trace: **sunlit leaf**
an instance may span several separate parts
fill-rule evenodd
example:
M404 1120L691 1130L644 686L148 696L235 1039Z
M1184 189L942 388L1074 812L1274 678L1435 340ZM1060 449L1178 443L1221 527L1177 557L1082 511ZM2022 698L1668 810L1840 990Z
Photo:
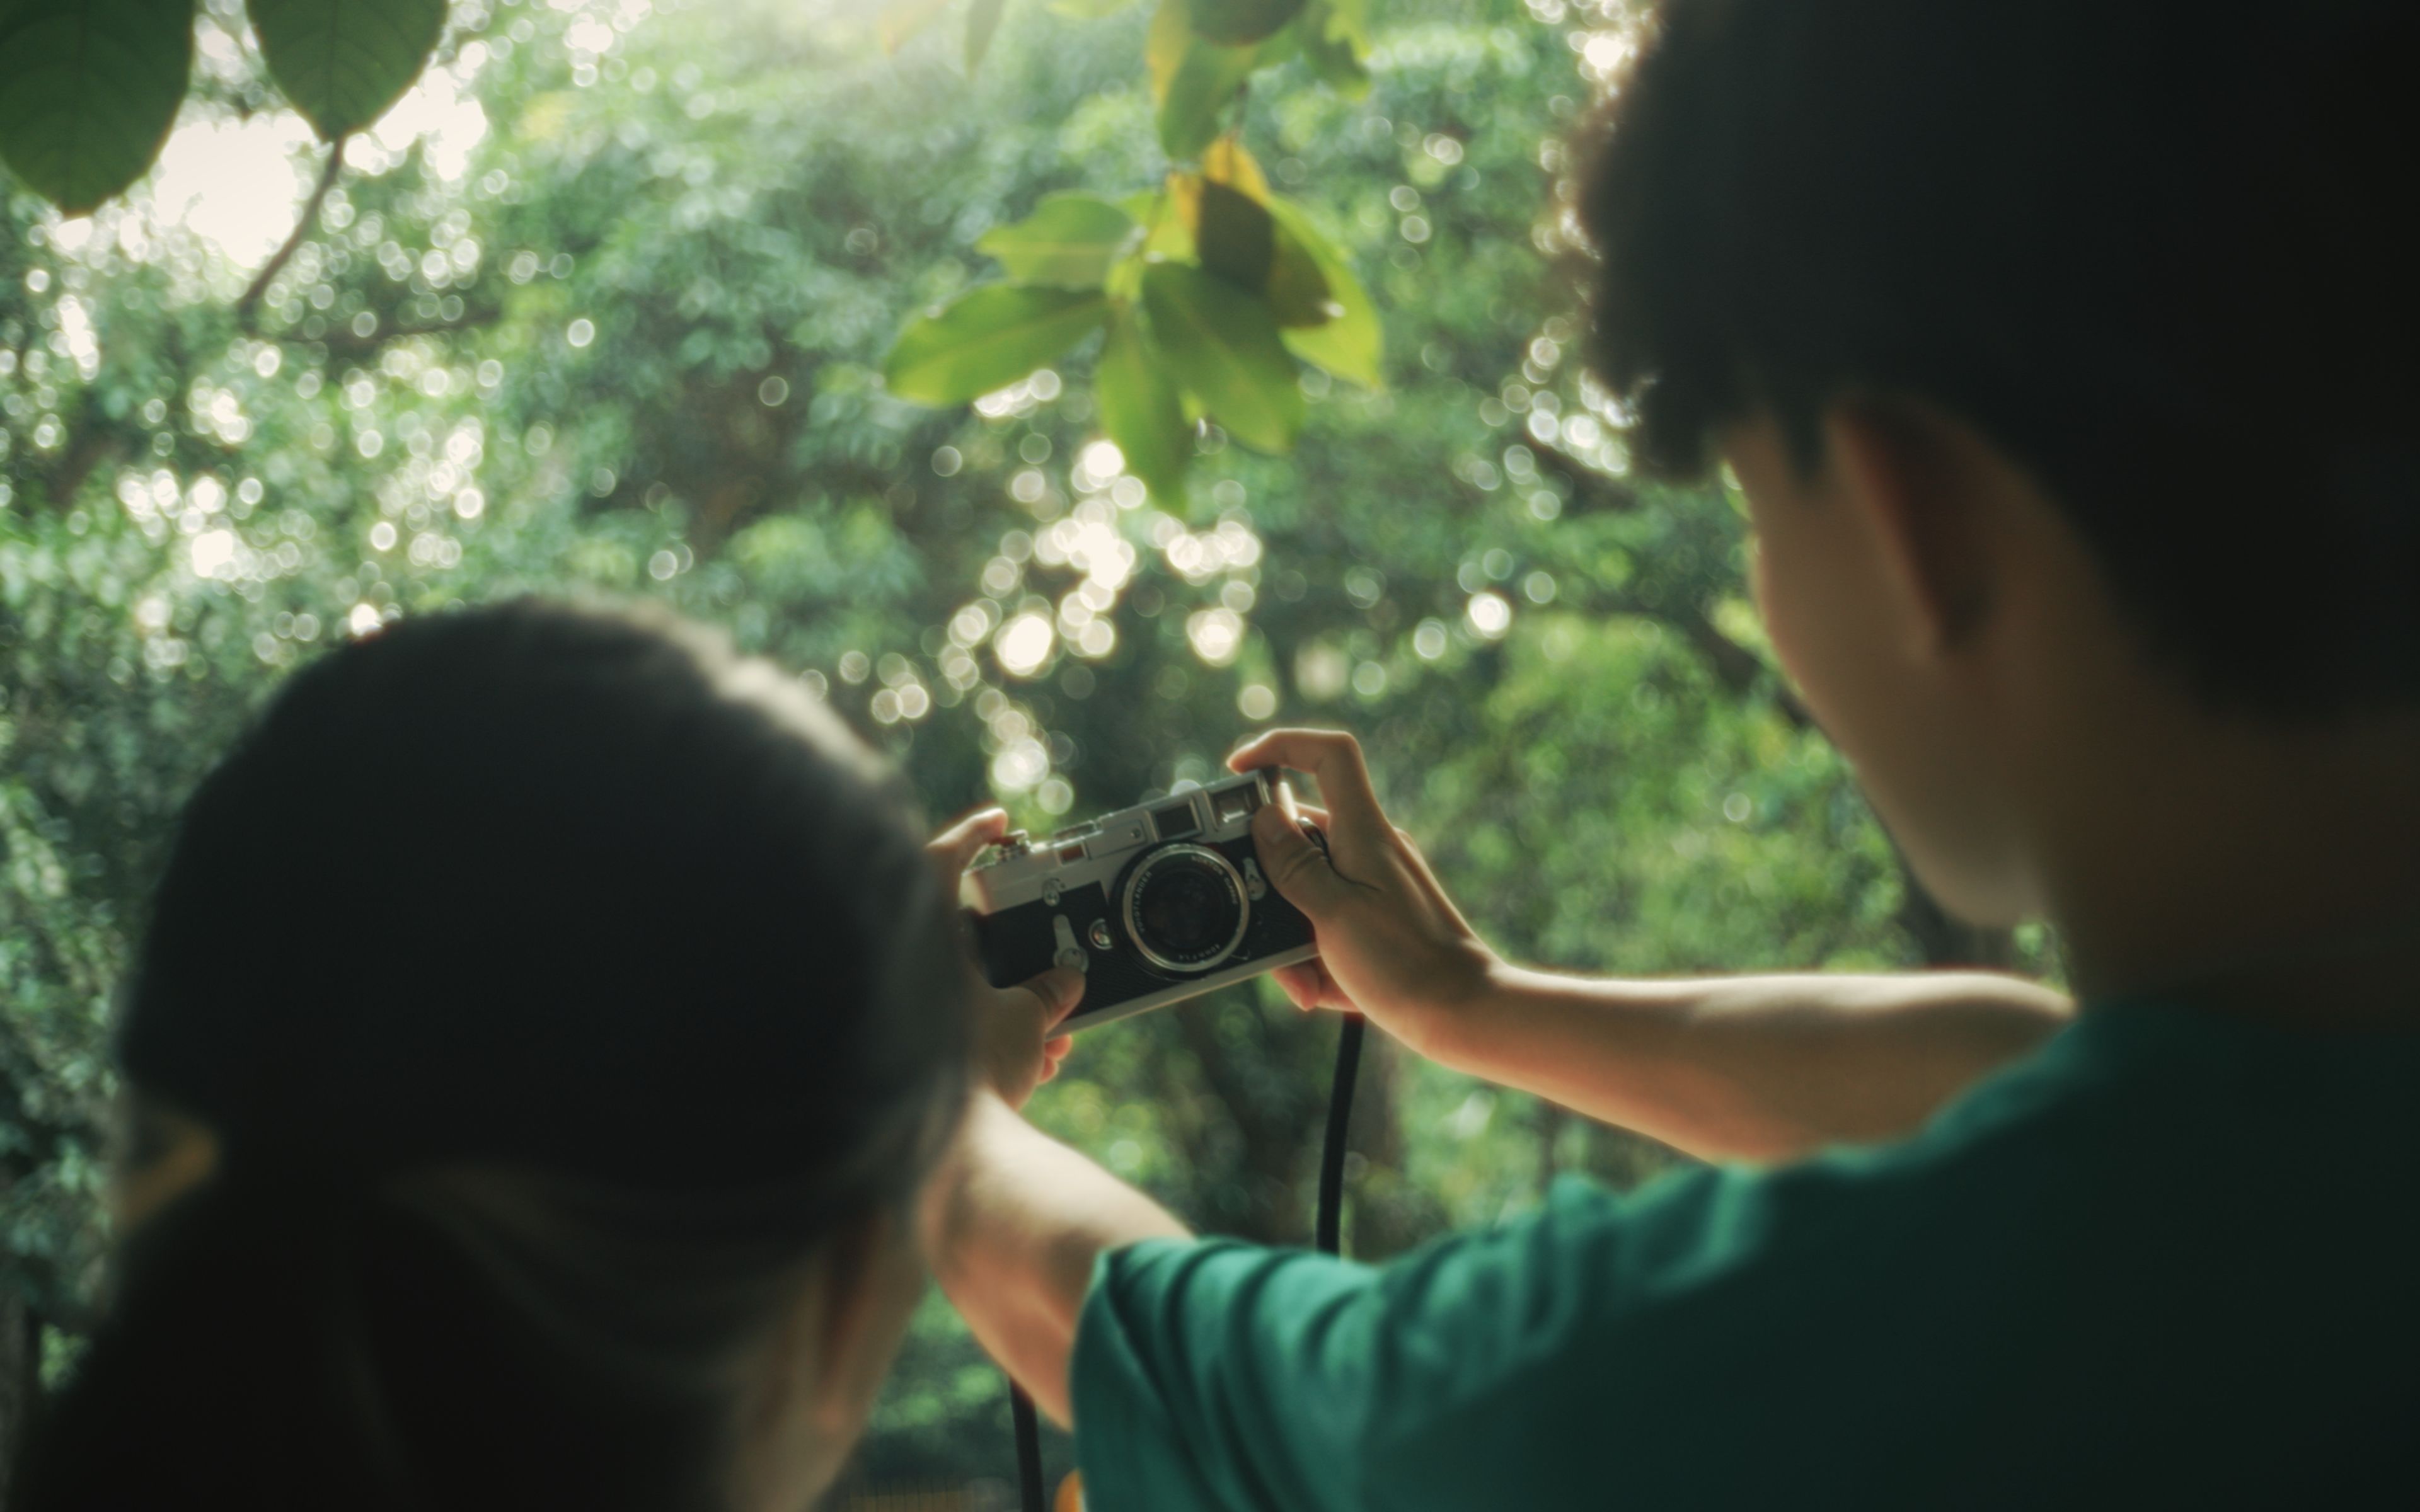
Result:
M1000 260L1011 277L1024 283L1076 288L1100 288L1113 264L1142 233L1134 218L1117 205L1090 195L1067 193L1045 197L1026 221L988 231L977 243L977 249Z
M27 185L70 214L86 211L135 181L154 162L186 91L193 47L193 0L19 0L0 6L0 159Z
M891 0L883 6L876 22L877 36L885 52L895 52L909 39L928 26L950 4L950 0Z
M1058 14L1079 20L1097 20L1115 14L1129 8L1136 0L1054 0L1049 8Z
M894 394L929 405L963 403L1014 382L1051 361L1097 329L1109 312L1108 300L1098 292L1002 284L979 288L909 323L892 347L883 368L886 384Z
M1140 249L1146 256L1183 262L1197 261L1190 224L1190 217L1183 204L1184 195L1198 193L1198 176L1179 172L1169 175L1162 191L1140 191L1121 200L1121 208L1143 228L1144 238Z
M1367 33L1366 0L1311 0L1295 28L1305 59L1326 84L1349 97L1358 98L1366 94L1370 84L1366 64L1370 44Z
M1191 448L1193 426L1185 414L1179 390L1165 363L1148 345L1135 314L1129 309L1113 316L1095 373L1094 400L1104 431L1125 455L1127 469L1164 500L1176 497Z
M1202 154L1202 177L1211 181L1226 185L1258 201L1265 202L1270 194L1264 176L1256 161L1241 143L1231 136L1215 140Z
M248 0L247 9L269 72L288 100L324 139L333 141L372 123L400 98L421 72L442 30L447 0Z
M1195 40L1180 0L1161 0L1146 33L1144 59L1155 100L1165 100L1171 78Z
M1194 232L1201 266L1252 294L1264 292L1268 282L1274 250L1274 224L1266 208L1249 196L1222 183L1203 181L1195 197L1197 211Z
M1324 279L1333 309L1327 321L1306 329L1287 330L1283 339L1293 353L1333 375L1373 389L1382 387L1383 329L1371 298L1340 252L1292 202L1274 198L1268 208L1282 238L1291 239L1306 252Z
M1217 135L1223 112L1260 60L1260 48L1215 45L1197 37L1186 22L1179 0L1164 0L1147 42L1146 56L1159 99L1158 131L1163 151L1173 160L1188 160L1202 152Z
M1250 45L1273 35L1295 20L1303 11L1306 0L1185 0L1187 18L1191 29L1204 40L1227 46Z
M1235 440L1261 450L1279 453L1290 449L1304 419L1304 402L1295 367L1265 301L1200 269L1162 262L1145 269L1142 287L1154 345L1166 356L1175 378Z
M966 49L966 69L970 76L977 70L988 51L1001 21L1006 0L971 0L967 20Z
M1324 324L1342 315L1342 306L1332 298L1326 278L1312 254L1293 232L1273 220L1272 260L1264 289L1277 323L1285 328L1305 328Z

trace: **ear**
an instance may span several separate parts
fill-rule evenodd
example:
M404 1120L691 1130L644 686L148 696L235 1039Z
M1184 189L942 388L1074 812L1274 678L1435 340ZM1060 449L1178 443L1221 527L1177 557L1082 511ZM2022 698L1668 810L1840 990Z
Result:
M1836 404L1824 417L1824 438L1841 493L1879 549L1885 578L1893 584L1911 634L1911 650L1928 658L1957 651L1969 643L1992 613L1994 596L1993 564L1983 519L1984 495L1995 475L1987 445L1967 428L1937 411L1911 401L1867 396Z

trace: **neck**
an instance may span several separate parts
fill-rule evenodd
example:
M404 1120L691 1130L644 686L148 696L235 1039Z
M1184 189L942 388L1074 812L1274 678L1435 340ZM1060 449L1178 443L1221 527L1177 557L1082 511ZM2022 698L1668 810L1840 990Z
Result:
M2161 992L2228 1011L2319 1026L2420 1025L2420 716L2352 717L2295 727L2215 717L2174 709L2141 712L2100 744L2100 764L2063 805L2040 849L2051 911L2066 943L2077 989L2086 998Z

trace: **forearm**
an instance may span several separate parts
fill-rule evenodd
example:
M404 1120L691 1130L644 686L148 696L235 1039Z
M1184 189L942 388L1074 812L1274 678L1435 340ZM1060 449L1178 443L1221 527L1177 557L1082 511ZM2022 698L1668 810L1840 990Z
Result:
M1989 1071L2031 1050L2066 1022L2071 1006L2058 995L2011 977L1977 972L1887 975L1764 975L1676 980L1591 980L1505 967L1484 995L1427 1027L1417 1047L1448 1066L1530 1092L1706 1158L1782 1159L1835 1143L1887 1139L1913 1132L1937 1108Z
M993 1094L978 1094L950 1161L937 1179L926 1232L936 1276L979 1341L1051 1418L1070 1424L1069 1368L1078 1325L1095 1260L1103 1252L1149 1237L1187 1237L1186 1227L1153 1201L1078 1152L1040 1133Z

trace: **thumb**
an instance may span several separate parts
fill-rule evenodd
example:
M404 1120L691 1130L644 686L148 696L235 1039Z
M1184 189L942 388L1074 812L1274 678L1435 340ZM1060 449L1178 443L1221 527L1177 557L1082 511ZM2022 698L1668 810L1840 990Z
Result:
M1047 1033L1075 1010L1083 995L1087 980L1082 973L1063 966L1055 966L1019 985L1039 999L1041 1026Z
M1317 924L1342 902L1346 887L1330 863L1326 853L1305 833L1290 788L1280 781L1277 789L1277 802L1265 805L1255 814L1252 826L1256 851L1269 881L1284 898Z

